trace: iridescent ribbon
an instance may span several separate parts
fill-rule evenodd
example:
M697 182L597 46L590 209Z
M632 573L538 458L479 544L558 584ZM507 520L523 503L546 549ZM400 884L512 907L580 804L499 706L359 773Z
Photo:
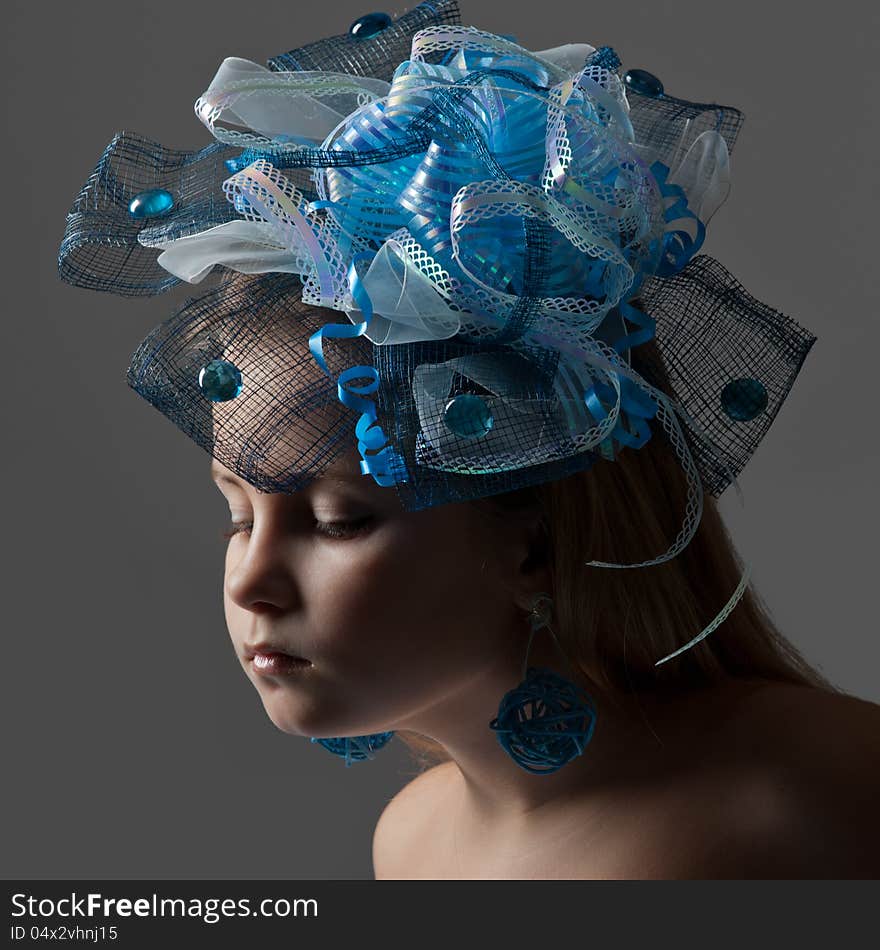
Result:
M333 286L327 258L311 222L301 212L298 205L268 173L273 167L264 160L259 160L223 183L228 196L236 191L270 223L280 220L295 230L303 248L311 258L313 272L317 275L322 296L332 298ZM248 178L257 188L247 185Z

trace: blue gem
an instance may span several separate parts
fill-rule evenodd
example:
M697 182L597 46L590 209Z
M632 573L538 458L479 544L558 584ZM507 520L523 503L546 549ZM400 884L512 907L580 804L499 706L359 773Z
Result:
M164 189L151 189L136 194L129 203L128 210L132 217L139 218L156 217L165 215L174 207L174 200L172 194Z
M631 89L640 94L647 96L656 98L662 96L664 92L664 88L662 83L658 78L648 71L639 69L629 69L624 76L624 82Z
M737 421L748 421L753 419L760 413L766 409L768 402L768 395L765 386L758 380L751 378L740 378L727 383L721 393L721 404L724 411L729 417Z
M205 396L215 402L228 401L238 396L242 388L242 379L240 371L234 363L225 360L215 359L206 364L199 373L198 382Z
M479 396L471 394L459 394L448 402L444 411L444 420L447 426L457 435L463 438L476 438L484 436L491 430L494 420L490 410L484 399Z
M349 30L350 35L358 39L365 39L373 36L379 33L388 27L393 22L392 17L386 13L376 12L375 13L365 14L352 23Z

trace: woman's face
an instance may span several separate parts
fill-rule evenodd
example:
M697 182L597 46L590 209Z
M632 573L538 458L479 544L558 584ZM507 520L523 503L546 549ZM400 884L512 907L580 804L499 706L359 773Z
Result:
M308 487L292 494L262 494L215 460L210 471L228 502L232 521L245 526L229 540L225 563L224 602L227 625L237 656L275 725L287 733L320 737L361 735L398 728L409 718L454 701L456 693L500 662L515 669L521 661L523 614L505 584L515 566L516 548L500 522L494 528L468 504L448 504L416 512L404 511L393 488L384 488L360 472L355 449L333 462ZM264 640L308 661L308 665L289 674L259 672L245 651Z

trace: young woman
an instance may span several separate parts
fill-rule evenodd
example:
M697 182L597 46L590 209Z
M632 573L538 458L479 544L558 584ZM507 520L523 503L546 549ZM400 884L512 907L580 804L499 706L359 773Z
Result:
M339 36L275 57L268 69L239 58L225 60L195 110L218 141L197 153L174 152L126 132L115 137L72 208L59 258L61 275L73 283L128 295L158 293L180 280L198 283L219 264L221 281L151 333L131 359L128 383L212 455L212 477L229 502L231 522L224 582L225 610L235 653L278 729L312 739L350 764L373 756L397 733L427 767L388 804L375 831L373 853L377 878L851 877L877 874L878 706L842 695L806 664L776 629L739 563L713 500L742 470L779 410L815 337L749 295L719 263L696 252L729 187L728 157L743 117L734 108L675 100L644 70L625 71L612 48L573 44L533 53L507 38L460 25L455 0L437 0L392 19L373 13Z

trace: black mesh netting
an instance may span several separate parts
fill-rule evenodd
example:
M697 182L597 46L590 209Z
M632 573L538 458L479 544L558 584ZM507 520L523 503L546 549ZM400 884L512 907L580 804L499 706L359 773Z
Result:
M719 496L746 465L780 409L816 337L791 318L752 297L731 273L710 255L697 255L675 276L645 281L640 293L641 307L656 320L656 351L662 356L663 372L679 402L715 444L718 451L710 451L701 439L688 440L707 492ZM734 418L724 409L724 389L740 380L759 380L766 394L766 407L751 419ZM638 347L641 374L660 389L666 388L652 377L650 351Z
M436 25L461 23L457 0L432 0L420 4L402 15L380 33L365 42L347 33L325 38L271 58L266 62L270 69L277 71L289 71L324 70L378 78L389 81L396 67L409 56L413 34L419 30Z
M669 168L673 168L700 135L707 130L717 131L724 138L729 155L733 153L735 143L745 118L741 111L731 106L695 103L665 95L661 99L640 94L630 89L627 94L630 107L629 116L635 135L635 141L644 145L649 151Z
M68 215L58 258L60 278L77 286L129 296L151 296L165 291L182 282L156 262L159 252L153 245L189 235L240 217L220 186L231 173L224 162L239 154L239 149L216 142L196 151L172 150L131 132L118 132L106 147L96 167L78 195ZM137 194L154 189L165 189L175 196L174 208L162 219L135 219L129 212L129 204ZM306 193L311 193L307 170L294 169L287 172Z
M317 366L309 350L308 337L326 323L330 312L300 302L301 282L296 275L266 274L245 279L229 274L210 292L191 300L141 342L127 373L130 386L221 462L264 493L298 491L354 442L354 414L339 403L335 383ZM566 418L553 384L558 370L558 354L520 344L475 346L450 340L381 347L360 338L326 344L323 351L334 377L352 365L365 364L378 370L380 385L375 394L379 423L404 459L410 478L396 487L404 506L412 511L454 499L480 497L557 478L590 466L598 456L594 451L578 451L566 434ZM637 347L639 372L657 388L674 395L720 451L710 452L701 438L688 439L705 489L717 496L744 467L773 420L815 338L788 317L753 299L715 259L699 254L678 276L646 284L640 302L657 320L656 348ZM505 400L493 401L493 441L460 438L443 424L443 408L453 396L466 392L491 398L500 390ZM768 407L753 420L733 421L722 408L722 392L731 379L760 378L768 392ZM197 381L201 368L216 358L235 362L245 381L240 395L227 403L207 401ZM523 459L554 445L558 458L523 467ZM652 420L653 437L663 434Z
M244 281L229 273L207 293L187 301L174 315L152 331L135 350L126 375L129 385L216 459L263 492L293 492L301 489L335 458L353 445L351 413L338 402L335 383L313 362L307 338L325 322L327 314L300 302L301 283L298 276L272 273ZM245 382L239 397L216 403L206 399L198 382L200 370L214 358L235 362ZM337 374L351 364L352 350L324 347L329 370Z

